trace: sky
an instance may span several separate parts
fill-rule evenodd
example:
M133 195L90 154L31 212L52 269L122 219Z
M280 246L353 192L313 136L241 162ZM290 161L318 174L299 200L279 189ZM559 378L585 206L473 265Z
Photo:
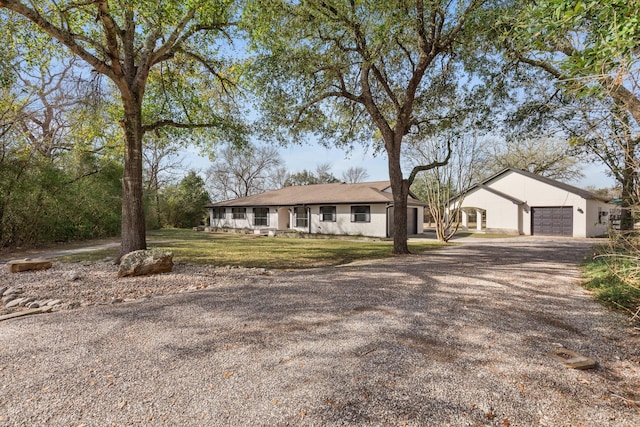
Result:
M291 172L297 172L305 169L314 171L317 165L323 163L328 163L332 165L332 174L340 179L345 171L351 167L364 167L369 173L368 181L389 180L386 156L383 152L375 157L371 149L367 150L357 146L349 154L340 149L324 147L318 144L310 144L300 145L280 148L280 154L284 160L286 169ZM601 188L615 187L615 181L606 174L606 167L598 163L586 163L583 168L584 178L567 183L584 189L588 187ZM196 149L190 149L185 153L184 170L194 169L200 172L205 172L212 162L207 158L200 156Z

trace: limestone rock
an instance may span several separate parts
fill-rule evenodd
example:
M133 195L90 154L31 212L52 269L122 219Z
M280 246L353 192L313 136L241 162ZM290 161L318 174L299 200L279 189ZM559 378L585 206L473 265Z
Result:
M7 288L4 293L4 296L15 295L19 295L25 292L21 288L12 286L12 287Z
M564 348L560 348L550 353L550 356L561 363L568 368L581 370L592 369L597 367L597 362L590 358L584 356L574 351Z
M172 253L156 249L144 250L134 251L123 256L121 260L118 272L118 277L122 277L155 274L171 272L173 267Z
M18 294L10 294L3 296L1 300L3 304L7 304L10 302L19 298Z
M68 281L76 281L81 279L81 277L79 273L75 270L70 270L64 274L65 279Z
M44 259L24 259L22 260L14 260L7 262L7 266L10 272L15 273L23 271L36 270L43 270L48 269L52 267L52 263Z
M16 298L6 303L5 308L9 309L10 308L19 307L22 302L23 302L23 298Z

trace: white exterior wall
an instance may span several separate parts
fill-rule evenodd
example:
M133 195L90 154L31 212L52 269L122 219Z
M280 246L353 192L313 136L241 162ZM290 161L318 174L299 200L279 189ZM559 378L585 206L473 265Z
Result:
M605 235L608 231L609 219L611 205L599 200L587 200L586 207L586 237L596 237ZM606 216L600 215L600 212L606 212Z
M214 219L212 210L210 208L210 223L212 227L244 229L279 229L279 224L278 211L282 214L287 216L286 221L290 229L305 232L324 234L351 235L357 235L387 238L387 204L373 204L365 205L357 204L355 205L336 205L336 222L321 221L320 206L335 206L333 205L310 205L305 207L310 209L309 217L310 227L295 227L295 217L293 213L293 207L279 209L275 207L269 207L269 224L265 226L254 226L254 217L253 208L246 208L246 219L233 219L232 208L226 207L223 219ZM351 206L370 206L370 222L351 222ZM410 206L417 209L418 220L417 229L418 233L424 233L422 218L424 214L424 206Z
M387 232L386 227L387 216L386 205L382 204L358 205L336 205L336 222L324 221L320 221L320 205L312 205L310 218L311 222L311 233L330 234L359 235L377 237L386 237ZM351 206L370 206L370 222L351 222Z
M573 237L587 237L587 209L586 205L587 200L578 195L517 173L513 172L508 172L500 179L489 184L488 186L499 191L512 196L526 202L526 204L523 214L523 233L527 235L531 235L531 211L530 207L572 207L573 213Z
M247 207L244 219L234 219L233 217L232 208L225 208L224 218L218 219L213 219L213 210L210 210L210 223L212 227L227 228L242 229L247 228L252 229L273 228L277 228L278 220L277 210L273 207L269 207L268 222L268 226L254 226L254 212L252 207Z
M522 233L520 219L522 210L520 206L505 198L485 190L480 189L466 196L463 200L462 207L479 208L486 211L486 229L491 230L513 233Z
M509 171L503 176L485 186L524 202L524 205L518 205L507 199L484 189L480 188L465 197L461 206L471 208L477 207L486 210L486 228L500 230L519 230L522 234L531 235L531 207L571 207L573 214L573 237L593 237L605 234L607 229L608 216L603 218L599 214L600 209L608 212L609 208L607 204L601 201L593 199L585 199L576 194L517 173Z

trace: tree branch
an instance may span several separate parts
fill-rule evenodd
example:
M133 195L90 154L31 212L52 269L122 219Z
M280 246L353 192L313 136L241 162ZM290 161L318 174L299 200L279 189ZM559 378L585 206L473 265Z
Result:
M427 165L423 165L415 166L412 170L407 180L409 186L412 185L416 177L419 172L433 169L437 167L442 167L447 165L452 155L451 141L447 139L447 154L446 158L442 161L434 161Z
M0 0L0 8L7 8L23 16L35 24L50 36L57 40L64 45L94 68L100 73L105 75L115 81L117 77L112 68L105 62L99 59L90 53L81 46L76 43L76 35L55 26L41 15L34 9L27 7L19 1L13 0ZM107 51L103 47L102 51Z
M537 60L527 57L516 51L512 51L518 61L532 66L541 69L545 71L554 77L560 80L567 80L569 77L561 73L558 69L554 67L546 61Z
M213 128L221 125L218 123L202 123L198 124L182 123L167 119L168 120L160 120L150 124L141 126L143 133L156 130L165 127L170 127L182 129L190 129L209 128Z
M235 83L229 79L224 77L217 71L213 67L207 60L194 52L178 49L184 55L193 59L197 62L204 66L209 72L217 78L221 85L223 90L226 95L231 95L227 88L227 84L230 86L237 87Z
M106 0L101 0L96 3L98 8L98 18L102 23L105 33L106 41L112 68L116 75L121 76L124 74L120 63L118 39L123 33L109 12L109 8Z
M170 53L175 47L179 38L183 41L191 35L189 31L181 37L180 35L184 30L188 24L195 15L195 9L190 9L187 14L179 24L178 24L169 37L164 43L151 57L148 63L151 66L161 62L164 58L172 56Z

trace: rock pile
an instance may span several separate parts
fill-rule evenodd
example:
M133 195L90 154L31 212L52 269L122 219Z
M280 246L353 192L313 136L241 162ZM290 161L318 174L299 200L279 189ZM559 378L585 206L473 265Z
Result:
M62 301L58 299L38 299L34 297L27 297L23 296L24 292L20 287L2 287L0 290L0 300L6 309L19 308L23 307L29 309L48 307L52 307L53 308L62 304Z

